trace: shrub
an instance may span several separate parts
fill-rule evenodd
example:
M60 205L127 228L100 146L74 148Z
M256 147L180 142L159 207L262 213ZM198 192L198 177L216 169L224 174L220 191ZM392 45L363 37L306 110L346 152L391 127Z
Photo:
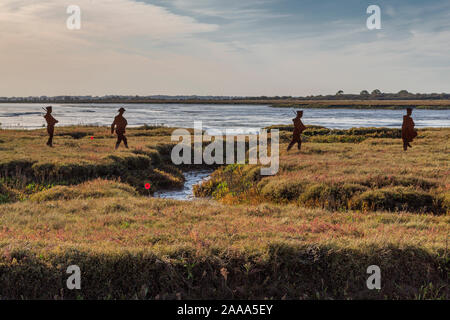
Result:
M90 136L94 135L94 133L93 132L83 131L70 131L64 132L65 131L58 133L55 135L60 136L69 136L73 138L73 139L77 139L77 140L85 137L89 135Z
M351 203L351 199L354 195L359 194L367 190L367 187L360 185L347 183L342 185L340 184L332 185L324 183L312 184L305 181L283 181L275 180L273 181L266 181L260 184L261 190L261 195L267 199L273 201L289 201L296 200L301 204L312 207L320 207L330 209L348 209Z
M298 181L292 180L272 180L267 183L261 188L261 195L270 200L278 202L287 200L288 201L295 200L301 195L305 188L305 182Z
M312 184L307 187L305 191L301 196L299 200L302 203L308 206L315 207L315 206L320 207L326 208L330 206L335 206L337 195L336 197L337 190L329 186L324 183L318 184Z
M149 157L152 165L158 165L162 163L161 157L158 151L154 149L149 149L151 148L145 150L141 150L137 149L133 150L133 154L144 155L148 157Z
M450 210L450 191L448 192L446 192L443 196L443 201L442 199L443 205L444 210L448 213Z
M373 210L390 210L394 211L405 210L419 212L427 212L425 211L439 212L443 209L436 205L435 198L430 193L403 187L393 187L391 188L384 188L376 190L370 190L363 193L356 199L355 203L357 203L360 208L365 208Z
M225 181L218 184L213 192L212 191L212 196L216 199L220 199L224 197L230 193L227 182Z
M47 190L36 193L30 196L30 200L37 202L60 200L66 200L80 198L78 199L109 197L120 197L133 195L137 195L136 190L132 187L125 184L107 180L103 180L97 179L98 180L91 181L75 186L70 187L68 186L56 186Z
M261 167L256 165L248 165L250 166L245 166L243 169L244 179L249 182L255 183L261 180L262 176L261 175Z
M17 201L19 197L19 195L18 193L7 186L0 182L0 204L12 202Z
M374 188L382 188L388 186L402 186L407 187L420 188L426 190L437 187L439 185L434 181L415 176L391 175L392 176L380 175L375 176L365 177L361 180L357 180L356 183L369 187Z
M210 179L204 182L193 186L193 191L195 196L198 197L206 198L207 197L211 197L217 188L220 183L216 180Z

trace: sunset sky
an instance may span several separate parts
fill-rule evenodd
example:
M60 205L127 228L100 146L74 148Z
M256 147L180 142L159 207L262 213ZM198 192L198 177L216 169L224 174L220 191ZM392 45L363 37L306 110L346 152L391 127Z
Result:
M231 95L289 95L332 94L341 89L348 93L358 93L362 90L380 89L385 92L397 92L403 89L413 92L450 92L450 0L345 1L257 0L66 0L0 0L0 96L137 94L142 95L164 94ZM381 6L382 30L368 30L366 26L367 7L372 4ZM78 5L81 9L81 30L69 30L66 26L68 5Z

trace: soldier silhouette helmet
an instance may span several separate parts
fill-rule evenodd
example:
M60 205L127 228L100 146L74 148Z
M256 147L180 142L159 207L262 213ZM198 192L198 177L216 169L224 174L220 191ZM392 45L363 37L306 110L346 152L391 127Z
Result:
M126 111L122 106L118 111L120 113L122 113Z
M47 111L48 112L52 112L52 106L48 106L45 108Z

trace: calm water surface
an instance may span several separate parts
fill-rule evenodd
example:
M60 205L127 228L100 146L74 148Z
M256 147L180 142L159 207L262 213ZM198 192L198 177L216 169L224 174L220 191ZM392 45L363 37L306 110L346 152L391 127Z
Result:
M154 197L161 198L169 199L186 200L194 200L193 190L193 186L198 184L209 179L210 175L214 170L193 170L184 173L185 183L183 189L167 190L162 190L154 193Z
M265 105L197 105L175 104L53 104L53 115L60 121L58 126L77 125L88 125L109 126L120 107L124 106L127 111L125 115L130 127L144 125L163 125L172 127L193 128L194 120L203 122L203 128L221 130L228 128L243 132L256 132L261 128L276 124L291 124L294 116L293 109L275 108ZM370 110L348 109L305 109L303 122L307 124L324 126L329 128L344 129L355 127L401 127L404 110ZM43 118L44 112L38 104L4 104L0 105L0 121L2 128L11 129L30 129L41 128L45 122ZM414 110L413 117L417 127L450 127L450 110Z

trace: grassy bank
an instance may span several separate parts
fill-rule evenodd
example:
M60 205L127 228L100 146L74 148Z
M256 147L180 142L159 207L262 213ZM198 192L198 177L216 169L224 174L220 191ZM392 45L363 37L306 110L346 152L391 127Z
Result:
M0 131L0 268L0 299L202 299L206 298L235 299L340 299L441 299L450 297L448 283L449 261L448 255L449 217L448 145L450 129L422 129L410 152L403 153L398 130L378 129L330 130L313 126L305 132L304 151L284 152L292 127L281 127L281 142L280 172L274 177L261 177L257 166L230 166L218 168L210 182L203 184L195 192L218 199L188 202L150 198L144 184L150 182L153 190L167 186L180 186L183 180L180 168L173 166L168 158L172 147L169 136L171 129L146 127L128 130L130 149L113 150L115 141L106 128L86 127L58 128L53 150L45 146L45 131ZM370 264L380 266L382 274L382 290L367 290L367 268ZM68 290L66 268L74 264L81 268L81 290Z
M170 159L171 148L170 135L173 129L157 127L145 127L127 130L130 143L130 149L125 149L122 144L119 150L114 151L115 137L109 134L109 129L104 127L63 127L56 130L55 147L51 148L45 147L46 135L46 130L20 131L0 130L0 154L0 184L11 193L3 193L3 202L7 202L9 195L13 201L17 197L25 198L34 192L50 188L56 185L72 185L77 184L100 177L107 179L122 181L134 187L141 193L148 194L148 190L144 187L146 183L152 183L151 193L162 188L181 187L184 182L184 178L180 169L172 165ZM11 191L17 195L12 196Z
M241 205L231 206L209 201L184 202L136 197L131 191L112 195L105 190L105 198L86 197L65 193L62 201L60 196L37 196L35 200L0 206L0 297L5 298L51 298L115 299L128 298L152 299L199 298L269 298L306 299L347 298L448 298L447 275L449 262L447 253L448 217L421 216L404 213L393 215L386 212L372 213L352 212L344 213L315 209L300 208L294 205ZM79 292L65 289L66 267L73 264L80 266L82 273L82 288ZM382 290L371 291L366 288L367 267L373 264L380 266L382 273ZM93 181L91 187L100 190L106 186L102 181Z
M198 196L211 196L229 203L270 201L277 203L295 203L302 206L319 207L334 210L346 210L351 209L367 211L380 210L400 211L405 210L410 212L444 214L450 210L449 168L450 158L449 153L450 129L420 129L418 138L408 152L403 151L400 137L402 133L397 129L370 128L343 130L332 130L310 126L304 133L303 151L298 151L294 148L288 153L286 148L292 134L292 126L273 126L280 129L281 152L280 157L280 171L276 176L260 177L258 166L230 165L214 172L212 179L195 189Z

